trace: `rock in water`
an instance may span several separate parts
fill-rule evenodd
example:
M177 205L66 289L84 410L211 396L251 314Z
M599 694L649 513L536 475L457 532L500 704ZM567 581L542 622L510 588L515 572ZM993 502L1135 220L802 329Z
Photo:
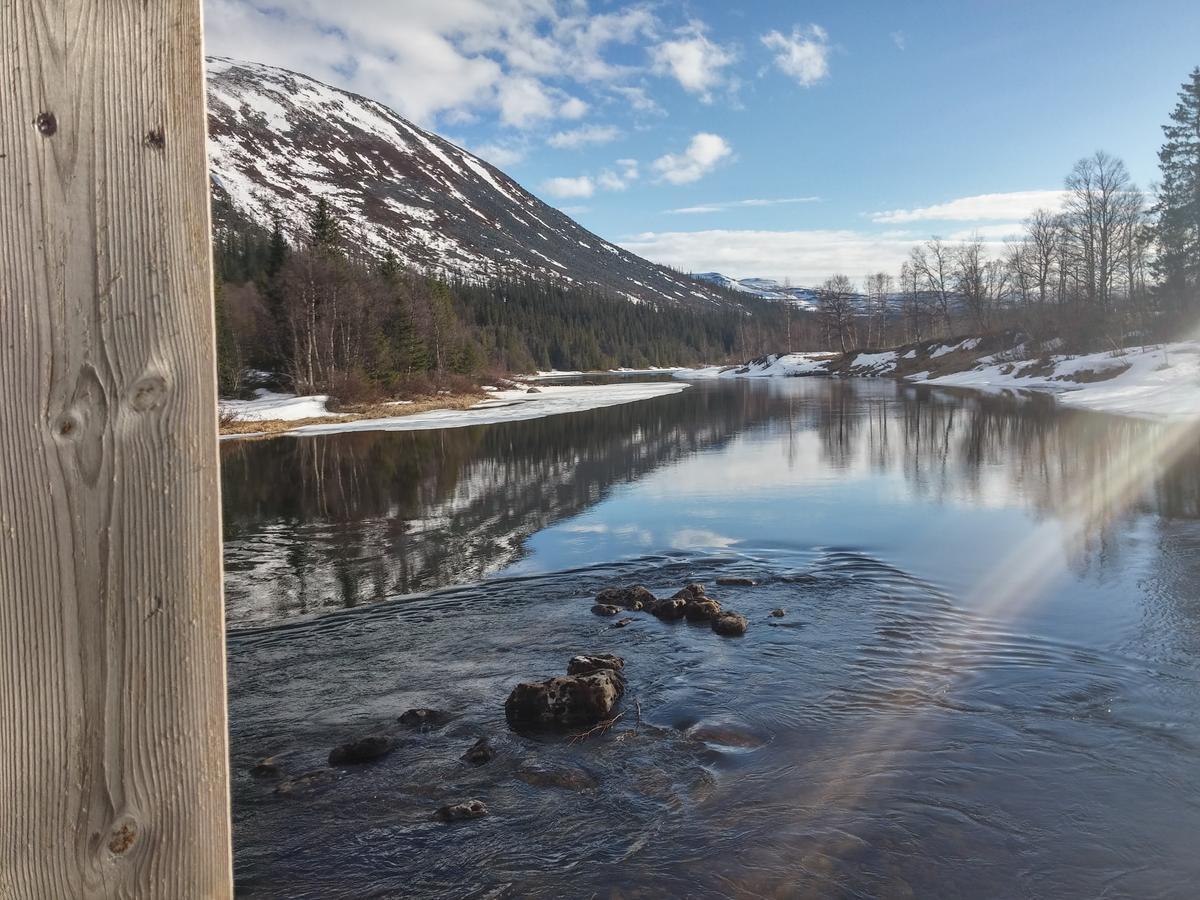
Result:
M462 758L469 763L476 766L484 765L495 758L496 752L486 737L481 738L465 752Z
M531 387L526 390L526 394L537 394L542 393L541 389L535 387Z
M651 612L657 617L665 621L676 621L682 618L686 607L690 599L690 594L688 599L676 596L672 598L660 600L651 608Z
M609 654L582 654L574 657L569 661L567 671L568 675L585 675L604 670L619 672L625 667L623 658Z
M419 708L406 711L399 718L400 724L410 727L429 728L435 728L445 724L451 718L449 714L438 710L426 708Z
M687 600L705 598L705 585L698 583L691 583L683 588L672 597Z
M596 598L596 604L617 606L624 609L636 611L648 608L657 601L655 595L642 585L636 585L631 587L621 588L608 588L601 591Z
M330 752L328 759L329 765L353 765L369 763L385 757L395 749L395 741L389 737L382 735L373 735L340 745Z
M484 803L476 798L462 803L446 805L438 809L435 814L436 818L444 822L453 822L478 818L488 815L489 811Z
M625 617L613 623L611 627L616 628L623 628L633 623L635 619L631 617Z
M724 586L755 586L756 582L752 579L743 577L726 576L716 578L716 584Z
M624 692L624 680L618 672L611 669L604 669L584 675L571 675L552 678L541 682L521 683L514 688L505 704L506 717L511 726L547 725L556 726L592 725L610 718L614 709Z
M616 606L605 604L596 604L591 608L591 612L597 615L607 617L617 615L621 610Z
M725 636L740 636L745 634L748 624L745 617L737 613L729 611L724 611L711 620L711 628L717 634Z
M770 614L771 617L777 618L781 618L786 615L786 611L782 608L775 608Z
M719 602L710 598L703 598L690 601L684 605L684 615L689 622L703 622L710 621L720 614L721 608Z

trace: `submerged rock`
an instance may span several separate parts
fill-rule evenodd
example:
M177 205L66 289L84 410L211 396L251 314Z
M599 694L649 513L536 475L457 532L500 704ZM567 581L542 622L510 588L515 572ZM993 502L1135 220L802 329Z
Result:
M612 605L598 603L591 607L591 612L599 616L603 616L608 617L617 615L621 611L619 607Z
M625 667L623 658L609 654L582 654L574 657L569 661L567 671L568 675L585 675L604 670L619 672Z
M307 772L280 782L275 789L276 795L288 795L303 792L307 790L336 780L337 774L333 769L320 769Z
M431 728L439 727L449 722L451 715L443 711L427 708L409 709L399 717L399 723L408 727Z
M625 617L613 623L611 627L616 628L623 628L633 623L635 619L631 617Z
M724 586L755 586L756 582L752 579L744 577L728 576L716 578L716 584Z
M249 769L250 776L257 778L270 778L277 777L282 773L276 757L269 757L261 760Z
M578 791L594 789L599 785L596 779L588 773L580 769L554 770L548 770L537 768L523 768L514 773L516 778L534 787L550 787Z
M725 636L740 636L746 633L748 625L746 618L740 614L730 611L723 611L711 620L711 628L717 634Z
M453 822L479 818L488 815L489 811L484 803L476 798L457 804L448 804L438 809L435 813L435 817L444 822Z
M573 725L592 725L610 718L614 709L624 692L624 679L616 670L603 669L589 674L561 676L539 682L521 683L515 687L506 701L505 710L507 721L514 727L534 725L562 726Z
M777 608L771 611L770 616L776 618L783 618L786 614L786 610L782 608Z
M330 752L328 759L329 765L355 765L369 763L385 757L395 749L396 744L393 739L384 735L372 735L340 745Z
M472 765L478 766L486 764L495 758L497 754L486 737L481 738L465 752L462 758L464 760Z
M721 613L721 607L719 602L710 598L691 600L685 604L684 613L687 620L691 622L701 622L710 621Z

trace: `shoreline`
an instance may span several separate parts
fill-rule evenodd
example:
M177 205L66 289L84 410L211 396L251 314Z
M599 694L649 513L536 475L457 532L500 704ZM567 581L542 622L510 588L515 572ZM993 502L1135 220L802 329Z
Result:
M685 391L690 385L668 380L659 382L635 382L604 385L546 385L493 390L483 394L454 394L414 401L397 401L374 405L360 413L343 414L326 411L326 395L299 397L260 391L258 399L249 401L220 401L221 416L236 416L233 432L228 422L222 425L220 441L312 436L359 431L405 431L474 426L539 418L612 406ZM378 415L391 405L397 410L390 415Z
M1033 354L1022 345L1007 349L994 349L995 338L969 337L948 341L927 341L882 351L851 351L845 354L797 353L759 357L740 366L714 366L674 373L681 380L725 378L812 377L888 377L912 385L973 390L985 394L1036 394L1053 397L1065 407L1155 421L1178 422L1200 418L1200 344L1198 340L1128 347L1095 353L1073 355L1044 351Z

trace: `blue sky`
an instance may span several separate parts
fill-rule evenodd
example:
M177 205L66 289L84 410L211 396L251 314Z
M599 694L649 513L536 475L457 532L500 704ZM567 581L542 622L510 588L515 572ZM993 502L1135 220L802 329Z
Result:
M206 0L208 51L295 69L375 98L481 155L601 235L648 257L689 270L778 277L810 285L839 270L857 277L875 269L895 270L910 244L934 234L956 240L977 231L999 251L1003 240L1036 205L1055 205L1063 177L1076 159L1100 147L1123 158L1144 188L1153 180L1161 129L1185 74L1200 63L1200 2L1019 2L752 2L631 3L590 0Z

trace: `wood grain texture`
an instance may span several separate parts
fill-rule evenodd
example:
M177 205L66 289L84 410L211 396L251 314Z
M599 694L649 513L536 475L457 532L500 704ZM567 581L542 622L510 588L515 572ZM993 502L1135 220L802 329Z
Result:
M231 889L225 677L212 296L200 0L0 0L0 898L229 897Z

